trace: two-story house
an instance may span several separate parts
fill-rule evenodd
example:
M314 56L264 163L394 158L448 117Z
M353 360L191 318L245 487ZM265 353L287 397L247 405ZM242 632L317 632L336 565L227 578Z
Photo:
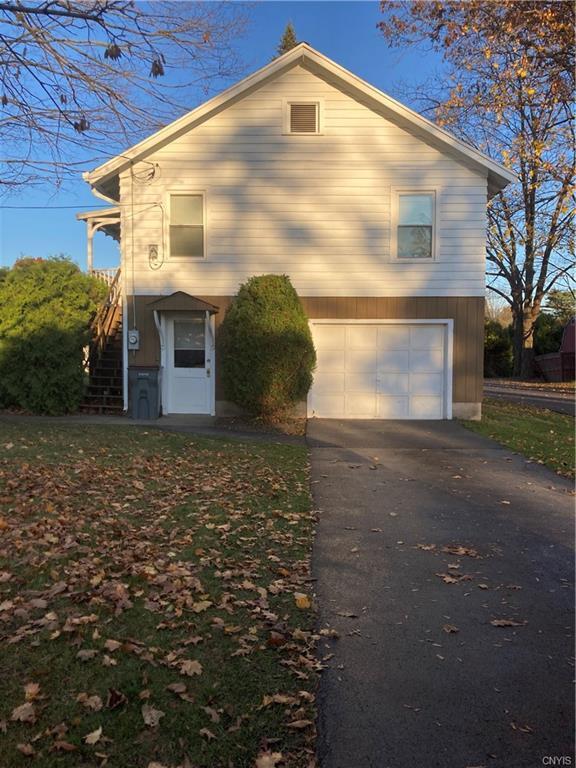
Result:
M306 408L309 417L422 419L479 418L482 400L486 201L515 178L508 170L302 43L286 54L85 176L97 196L111 203L110 210L82 213L91 233L100 227L120 238L121 274L116 288L123 312L123 405L128 407L128 372L146 365L160 369L163 413L229 413L220 385L216 340L220 324L241 283L257 273L288 274L309 317L318 360Z

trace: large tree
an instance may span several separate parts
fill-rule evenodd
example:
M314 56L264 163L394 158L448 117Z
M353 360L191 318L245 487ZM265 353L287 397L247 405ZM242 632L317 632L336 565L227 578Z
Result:
M286 26L277 49L277 53L274 59L288 52L298 45L298 41L296 35L292 22L289 21Z
M0 192L49 177L51 181L89 160L112 154L192 107L198 85L208 89L215 78L228 77L239 70L232 46L244 23L242 6L220 2L171 2L167 0L136 2L129 0L85 0L79 3L68 0L0 0L0 140L3 150Z
M427 43L442 54L448 72L443 82L425 83L417 95L421 107L434 110L436 120L516 172L519 181L496 196L488 207L488 286L510 305L513 319L514 351L514 375L532 376L534 327L546 296L570 277L574 264L574 211L572 191L575 178L573 105L574 81L574 6L572 2L537 0L500 0L496 3L483 0L414 0L410 2L383 1L381 6L384 17L379 26L390 46Z

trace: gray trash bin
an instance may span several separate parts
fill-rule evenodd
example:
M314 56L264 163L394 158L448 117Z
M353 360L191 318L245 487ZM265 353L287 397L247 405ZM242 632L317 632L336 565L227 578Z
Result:
M160 370L156 367L130 367L128 372L129 386L129 413L131 418L144 420L151 419L157 419L160 415Z

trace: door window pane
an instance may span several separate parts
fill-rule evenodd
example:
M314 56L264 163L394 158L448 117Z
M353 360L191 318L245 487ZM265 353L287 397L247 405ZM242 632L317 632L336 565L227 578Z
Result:
M434 199L431 193L423 194L400 194L398 201L397 254L401 258L432 258L432 253L434 208Z
M170 253L171 257L190 258L202 258L204 254L204 200L202 195L171 195L170 202L170 225L169 229L170 241Z
M205 323L204 318L199 317L188 320L174 321L174 367L179 368L201 368L205 366Z

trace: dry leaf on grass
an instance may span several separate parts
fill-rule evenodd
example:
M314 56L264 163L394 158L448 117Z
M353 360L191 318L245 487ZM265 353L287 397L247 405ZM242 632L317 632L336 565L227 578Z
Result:
M83 739L85 743L89 745L93 745L97 743L100 739L102 735L102 727L100 726L99 728L86 735Z
M282 753L276 752L271 752L267 750L259 753L256 759L255 768L275 768L283 759Z
M85 692L81 692L76 696L76 701L92 711L99 711L102 709L103 705L102 699L97 695L90 695Z
M216 737L210 730L206 728L201 728L203 729L200 729L199 733L209 741L217 739L216 738Z
M311 602L309 598L306 594L302 593L294 593L294 595L296 606L300 609L309 609L311 606Z
M165 714L162 710L156 709L152 706L147 704L144 704L141 709L142 716L145 724L150 727L154 728L158 726L161 719Z
M40 689L40 684L32 682L28 683L24 686L25 698L26 702L31 701L39 697Z
M203 667L198 661L194 660L185 660L180 663L180 674L190 676L197 675L201 675L203 671Z
M36 714L35 709L32 703L28 702L14 709L11 714L11 720L21 722L34 723L36 719Z
M298 730L301 730L314 724L311 720L301 719L303 720L297 720L287 724L286 727Z
M19 743L16 747L18 751L22 754L26 756L32 756L36 754L34 747L28 743Z

